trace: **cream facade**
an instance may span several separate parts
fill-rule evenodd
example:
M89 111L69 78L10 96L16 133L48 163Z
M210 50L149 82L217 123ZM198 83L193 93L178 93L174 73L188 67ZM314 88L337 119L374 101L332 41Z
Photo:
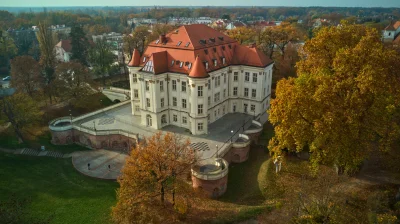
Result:
M208 134L208 125L216 121L227 113L242 113L256 116L265 112L269 107L271 91L272 75L272 71L273 63L265 67L256 67L240 65L232 65L210 72L208 78L194 78L190 77L186 74L167 72L160 74L155 74L143 71L140 71L141 67L129 67L130 78L132 115L140 117L141 125L156 129L160 129L168 125L173 125L187 129L194 135Z

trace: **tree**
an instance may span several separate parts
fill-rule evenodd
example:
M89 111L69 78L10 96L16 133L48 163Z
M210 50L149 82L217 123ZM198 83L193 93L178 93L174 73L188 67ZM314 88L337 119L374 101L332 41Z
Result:
M390 150L394 142L400 133L399 120L400 85L400 69L396 66L400 61L400 56L393 50L383 48L378 31L355 25L342 24L338 27L327 27L318 32L317 36L306 43L304 47L304 57L298 64L297 77L279 81L276 91L276 98L271 103L270 115L269 119L274 126L276 135L269 143L269 147L275 156L280 155L284 149L297 152L309 150L311 154L310 160L315 170L320 163L337 166L339 173L351 173L356 171L361 162L371 154ZM357 36L360 32L365 34Z
M0 68L5 67L7 72L9 68L10 59L17 54L17 49L14 43L14 41L11 37L10 38L6 32L0 30Z
M266 29L260 33L258 40L258 46L265 54L269 56L269 57L271 60L274 52L276 35L276 34L275 30L271 28L268 28Z
M90 74L88 69L77 61L68 62L59 64L56 69L56 77L52 84L53 84L60 94L62 98L66 99L66 100L82 98L90 95L93 91L90 86L91 80Z
M148 27L144 26L137 26L134 30L132 34L132 38L133 38L135 44L135 48L139 50L140 53L144 53L144 49L147 43L148 38L150 34L148 30Z
M24 141L24 131L26 131L31 127L38 123L42 118L42 113L39 108L36 102L30 97L24 93L16 93L11 96L1 98L0 110L1 108L1 117L0 117L3 122L10 122L13 128L16 135L22 143Z
M56 62L54 49L55 43L54 45L54 40L52 32L47 27L47 22L43 22L38 25L39 30L37 33L37 38L39 42L40 53L40 63L43 69L44 81L44 89L46 94L49 98L52 104L53 90L51 83L54 78L54 73Z
M75 24L72 28L70 33L71 39L71 45L72 47L71 52L72 54L71 59L74 60L78 60L82 65L87 66L88 66L88 62L87 58L88 52L89 43L81 26Z
M175 134L167 133L164 136L160 131L136 146L131 152L122 171L122 174L118 180L120 184L120 188L117 193L118 201L117 205L113 209L113 219L118 223L134 223L142 221L146 223L152 223L162 221L164 223L171 223L176 213L168 208L172 204L176 209L186 203L191 193L192 189L184 180L190 170L191 166L196 160L194 151L189 147L190 143L188 140L184 141L181 137Z
M298 38L296 31L291 24L287 23L282 23L281 25L273 28L274 30L274 41L276 46L280 51L283 58L285 54L286 45L287 46L291 41L295 40L299 39Z
M38 62L34 58L30 56L18 56L12 60L11 65L11 74L12 78L11 81L11 85L16 88L20 92L26 92L31 98L34 92L40 89L42 85L42 78L40 66Z
M115 56L111 51L111 46L104 40L99 40L95 43L94 47L91 48L89 52L89 58L90 62L94 69L95 74L101 77L102 77L103 83L104 85L105 83L105 78L108 72L110 71L111 65L113 63Z
M246 27L240 27L227 31L227 35L236 40L241 44L248 43L254 41L254 39L255 33L253 29Z
M108 26L106 26L97 24L92 26L89 29L89 33L93 35L98 35L106 33L109 33L111 30L112 29Z

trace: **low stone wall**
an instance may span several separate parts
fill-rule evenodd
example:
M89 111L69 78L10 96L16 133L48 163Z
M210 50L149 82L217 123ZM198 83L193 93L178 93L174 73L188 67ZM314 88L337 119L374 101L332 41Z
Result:
M249 143L247 146L239 148L233 147L232 147L230 151L231 157L231 162L234 163L241 163L247 161L248 157L249 157L250 145Z
M228 179L228 175L225 176L220 179L214 180L203 180L198 178L193 175L192 176L192 180L193 188L201 190L205 193L210 197L216 198L221 196L222 195L226 192Z
M258 144L258 140L260 135L261 135L262 131L255 133L249 133L245 134L248 135L250 139L251 143Z
M50 130L52 138L51 141L52 144L57 145L66 145L71 144L74 142L74 138L73 129L69 129L69 130L62 131L58 131Z

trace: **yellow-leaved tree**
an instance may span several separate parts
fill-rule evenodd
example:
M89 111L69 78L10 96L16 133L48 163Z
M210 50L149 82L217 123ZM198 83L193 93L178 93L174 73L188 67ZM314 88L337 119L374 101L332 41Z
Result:
M113 220L117 223L172 223L186 214L190 206L189 200L193 193L192 187L186 180L190 171L190 167L197 160L194 151L190 147L190 142L175 134L158 132L151 137L146 139L132 149L130 155L127 159L121 175L118 180L120 187L117 193L118 203L113 209L112 214Z
M357 25L350 25L344 22L338 27L323 27L315 37L305 44L302 60L298 63L297 78L282 79L278 82L275 99L271 102L270 116L269 118L275 129L275 136L269 143L270 150L276 156L280 155L284 149L297 152L308 150L311 154L310 160L316 171L319 164L335 165L338 169L338 173L351 173L357 170L360 164L373 153L390 150L394 142L400 134L399 122L400 92L400 57L398 53L383 46L380 39L380 34L375 30Z

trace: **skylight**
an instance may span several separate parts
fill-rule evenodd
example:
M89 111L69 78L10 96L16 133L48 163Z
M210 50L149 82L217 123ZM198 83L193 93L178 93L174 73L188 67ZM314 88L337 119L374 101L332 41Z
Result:
M175 62L176 61L172 60L171 66L173 66Z
M214 46L213 50L215 54L216 52L216 48Z
M180 46L182 42L183 41L179 41L176 46Z
M190 42L187 42L185 46L186 47L188 47L190 44Z
M182 67L184 63L185 62L180 62L180 68L182 68Z
M208 49L206 49L204 50L205 54L208 54Z
M154 43L157 44L158 44L160 40L159 39Z
M147 61L146 60L146 57L143 57L143 62Z
M219 36L218 39L222 41L225 39L221 36Z
M225 46L221 46L222 50L225 50Z
M201 42L199 43L203 45L206 44L206 40L202 39L198 42Z
M188 68L189 69L191 69L192 65L192 63L189 63Z

